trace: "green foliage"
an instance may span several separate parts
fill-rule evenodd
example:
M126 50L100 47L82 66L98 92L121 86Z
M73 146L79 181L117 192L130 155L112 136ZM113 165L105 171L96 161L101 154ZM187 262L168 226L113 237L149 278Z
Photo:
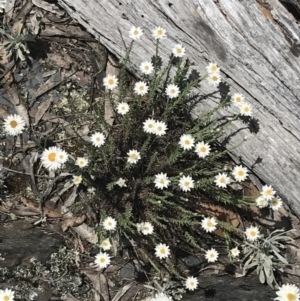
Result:
M188 252L192 247L202 251L206 248L202 238L201 220L208 214L203 203L220 203L241 206L250 205L245 199L234 195L226 190L218 188L214 182L215 177L219 172L224 172L223 168L228 159L228 150L222 149L217 140L232 121L238 118L239 114L218 119L217 114L230 104L230 95L211 110L194 119L192 115L194 107L207 97L204 95L192 94L194 88L201 84L207 75L192 79L190 76L192 64L189 60L179 59L172 56L166 66L160 65L159 48L159 41L157 41L155 55L152 59L154 70L153 75L144 75L143 81L150 89L145 97L134 93L130 88L126 71L134 41L130 45L121 64L118 88L119 92L109 91L92 103L90 110L93 131L105 133L105 144L98 149L82 138L78 140L77 148L82 153L88 153L89 163L82 175L96 190L96 196L93 205L100 217L98 231L100 239L108 236L101 223L105 217L110 216L116 219L119 229L138 244L138 249L145 253L153 267L157 270L161 266L154 255L154 248L157 243L164 243L171 246L178 240ZM210 154L204 158L200 158L194 149L185 150L179 145L180 137L185 134L191 134L196 142L208 143L211 149ZM166 134L161 135L146 132L143 128L144 123L148 118L167 124ZM165 189L158 189L153 181L158 174L166 174L171 183ZM182 176L191 176L195 185L191 190L183 191L178 182ZM137 223L151 222L154 227L154 233L147 236L138 231ZM178 97L169 97L166 89L170 83L178 86L179 92ZM138 151L141 158L135 163L128 162L128 153L131 149ZM118 102L127 102L130 109L125 115L118 114L117 109ZM112 125L107 122L105 108L108 104L112 108L114 119ZM126 179L126 186L120 187L116 182L121 178ZM233 227L227 226L226 235L237 232Z
M255 268L258 275L261 283L266 283L273 288L273 284L278 285L275 278L274 272L281 271L283 266L288 265L288 260L282 255L282 251L286 248L283 243L290 243L294 240L289 236L285 235L294 230L285 231L281 229L277 229L270 233L266 238L262 237L254 244L246 243L244 251L243 266L243 272L246 273L247 271Z
M2 24L0 27L0 49L5 49L6 53L8 59L12 57L15 61L19 59L23 62L26 58L26 55L29 54L28 42L35 42L35 37L28 33L27 29L22 26L24 25L20 22L16 22L12 28L9 24Z

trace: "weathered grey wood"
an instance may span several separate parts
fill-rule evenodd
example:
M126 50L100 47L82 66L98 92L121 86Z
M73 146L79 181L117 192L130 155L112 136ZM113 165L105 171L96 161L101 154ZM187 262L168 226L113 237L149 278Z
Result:
M152 1L148 0L133 1L129 0L59 0L60 4L91 33L100 38L100 42L119 58L124 56L125 50L123 39L127 45L131 42L127 33L133 24L144 29L144 35L134 48L131 57L131 71L138 75L138 65L143 61L150 58L155 53L151 31L156 25L166 29L168 37L162 41L160 54L165 62L174 44L181 42L186 47L188 56L195 62L199 70L203 72L209 61L217 61L222 68L223 79L232 87L231 92L242 92L253 106L255 118L259 119L259 130L258 134L241 131L231 139L230 144L235 145L247 134L248 140L234 151L233 155L242 157L247 166L251 166L259 156L262 160L261 164L255 165L253 172L261 179L274 187L287 202L299 217L300 215L300 203L298 199L300 192L300 186L297 179L300 174L300 124L299 120L300 110L300 45L300 28L293 16L276 0L218 0L187 0L183 1L165 0ZM207 109L217 102L217 98L212 98L204 104ZM213 90L206 84L202 84L201 91L207 93ZM243 124L235 121L231 130L239 129ZM200 106L196 114L203 108Z

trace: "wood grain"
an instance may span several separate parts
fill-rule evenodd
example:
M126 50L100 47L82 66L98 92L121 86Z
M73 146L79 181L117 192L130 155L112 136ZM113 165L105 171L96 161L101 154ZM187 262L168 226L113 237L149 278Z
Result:
M246 130L238 131L229 142L229 146L235 145L247 134L248 140L231 153L235 158L242 157L243 162L250 168L258 158L262 158L262 162L254 166L253 173L263 181L273 186L294 212L300 217L300 203L298 199L300 192L298 181L300 173L300 124L299 120L300 110L300 50L299 46L300 36L299 24L278 0L218 0L187 0L183 1L147 0L134 1L128 0L59 0L60 3L72 17L80 23L91 33L112 53L118 58L123 57L125 52L124 42L129 45L128 30L134 25L142 27L145 33L132 52L130 70L139 77L138 65L145 60L149 60L155 53L151 31L156 25L166 29L168 37L160 44L160 54L164 62L166 62L174 45L180 41L186 47L188 56L194 61L197 68L202 74L209 61L217 61L222 68L222 76L231 88L231 93L239 92L244 94L248 102L253 105L254 117L258 121L252 132ZM215 97L210 97L205 103L197 108L195 115L210 108L219 100ZM200 89L201 93L208 93L213 90L204 82ZM236 131L246 125L235 121L230 130Z

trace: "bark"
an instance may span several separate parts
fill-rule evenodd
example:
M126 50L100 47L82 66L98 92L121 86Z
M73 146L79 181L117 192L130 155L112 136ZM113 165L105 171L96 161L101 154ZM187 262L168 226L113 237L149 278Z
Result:
M299 132L300 98L300 34L299 25L292 14L277 0L218 0L188 0L184 1L164 0L141 0L137 1L127 0L59 0L59 2L73 18L77 20L111 52L119 58L124 57L125 45L129 45L128 30L134 25L143 28L144 34L141 40L136 43L132 52L130 70L139 77L138 65L143 61L151 59L155 51L151 31L156 25L166 29L168 37L160 44L160 54L164 62L166 62L174 45L180 42L186 47L188 56L202 73L209 61L217 61L222 68L222 76L231 88L231 93L239 92L244 94L247 100L253 107L254 119L251 123L251 130L238 130L248 126L240 122L234 122L230 130L238 132L231 137L228 146L237 145L246 134L249 139L231 153L236 158L242 158L242 162L249 167L253 167L253 173L263 181L273 186L279 194L299 217L300 213L300 203L297 199L300 193L297 177L300 173L300 136ZM203 110L211 108L217 101L215 95L195 111L196 115ZM213 90L206 84L202 84L200 93L208 93Z

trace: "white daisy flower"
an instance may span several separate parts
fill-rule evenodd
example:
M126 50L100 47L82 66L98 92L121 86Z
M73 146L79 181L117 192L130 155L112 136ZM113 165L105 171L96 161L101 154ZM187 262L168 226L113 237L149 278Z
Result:
M261 196L259 196L255 201L257 206L260 208L264 208L268 206L268 201L264 198Z
M75 185L79 185L82 181L82 176L73 176L73 182Z
M285 284L281 286L277 292L276 291L277 296L275 299L275 300L282 301L299 301L300 296L299 295L299 288L294 284Z
M97 132L93 134L90 139L92 143L95 147L99 147L103 145L105 142L106 137L105 136L103 133Z
M191 150L189 149L193 148L195 140L190 134L183 134L180 138L179 144L181 148L183 148L185 150Z
M235 93L232 98L232 103L237 106L240 106L244 101L244 97L243 95L239 93Z
M213 232L216 228L217 222L215 218L216 217L210 217L212 218L207 217L203 219L201 223L201 227L207 232Z
M7 289L3 290L0 290L0 301L14 301L14 291L13 291L10 289L5 288Z
M172 51L172 52L175 57L183 57L185 54L186 49L180 44L176 44Z
M190 191L193 187L194 189L194 181L191 176L182 176L179 180L179 185L181 189L182 190L186 192L186 191Z
M150 118L146 120L143 124L143 130L147 133L154 133L155 131L155 127L156 121L153 119Z
M215 181L214 181L218 187L222 188L226 188L227 186L231 181L230 177L228 177L226 173L220 173L216 176L215 177Z
M154 124L154 131L153 131L157 136L161 136L166 134L167 126L165 122L161 122L157 121Z
M195 151L197 155L201 158L204 158L210 154L210 151L211 149L208 143L204 143L202 140L202 142L198 142L195 146Z
M126 182L126 180L122 178L119 178L117 182L116 180L116 184L121 187L127 187Z
M16 136L22 133L26 125L26 123L24 119L19 115L15 114L7 116L8 117L4 119L3 127L4 125L4 131L8 134L12 136Z
M179 88L178 86L173 84L169 84L166 89L166 93L168 97L172 99L178 97L178 96L180 92Z
M87 189L88 193L89 193L93 195L95 195L95 193L96 189L94 187L90 187Z
M240 114L244 116L252 116L252 108L250 104L246 103L242 103L240 107Z
M170 251L169 246L168 246L165 244L159 243L161 244L158 244L155 248L155 253L156 257L158 257L160 259L166 258L170 255Z
M134 88L134 92L139 95L142 96L146 94L147 94L149 88L145 82L141 81L136 83Z
M129 109L129 105L127 103L123 102L122 102L118 104L117 107L117 112L122 115L126 115L124 114L128 113Z
M167 176L168 175L164 173L160 173L160 174L155 175L155 181L154 179L155 187L159 189L167 188L170 183L170 181Z
M134 150L130 150L127 154L128 155L127 162L134 164L138 162L137 161L141 159L140 153L138 151Z
M66 163L67 159L68 161L68 156L67 152L61 149L60 149L58 153L57 154L57 160L62 164Z
M149 300L151 301L172 301L172 299L168 296L165 294L161 292L159 293L157 293L154 297Z
M153 225L149 222L144 222L140 224L140 232L141 230L142 234L147 235L152 234L154 230L154 229Z
M244 167L243 168L240 164L240 166L235 166L232 172L233 177L234 175L235 180L239 182L243 181L247 178L248 174L246 173L248 173L248 169Z
M108 75L103 79L103 83L106 88L106 89L111 90L112 90L117 87L118 83L118 80L115 75Z
M196 289L198 285L198 283L199 283L197 278L193 277L192 278L191 276L187 278L185 283L185 287L189 290L193 290L192 291Z
M137 27L133 26L133 28L132 26L129 32L129 37L134 40L136 40L140 38L143 34L143 30L139 27Z
M276 192L277 191L273 190L272 186L265 185L262 187L261 196L263 197L268 201L272 200Z
M117 225L117 221L113 218L111 217L107 217L102 223L103 226L105 230L110 231L111 231L115 230Z
M240 253L239 249L236 247L230 250L232 257L238 257Z
M156 27L152 32L152 36L156 39L162 39L166 37L166 30L160 27Z
M100 253L96 255L96 258L94 262L101 268L106 268L111 262L111 260L109 254L105 252L100 252Z
M58 155L60 152L61 154L61 149L55 146L45 150L44 151L41 156L41 161L43 166L48 169L51 170L55 170L60 168L62 164L59 160Z
M208 74L208 78L207 78L209 85L211 85L215 87L218 86L221 81L221 74L217 72L213 72L213 73Z
M216 63L214 63L210 62L208 66L206 66L206 71L207 69L208 74L215 73L219 73L220 71L220 69Z
M279 198L273 198L270 202L270 204L269 205L272 210L277 211L278 211L279 208L281 208L283 203L281 199Z
M112 246L108 237L107 239L105 239L101 242L100 247L101 248L105 251L111 249Z
M249 226L251 227L246 228L245 232L246 236L246 238L250 241L254 242L255 241L260 237L260 233L258 227L253 226Z
M214 248L211 249L206 251L205 258L206 258L208 262L213 262L217 261L219 254Z
M142 73L146 75L150 75L153 72L154 68L153 64L150 62L144 61L146 62L142 62L140 66L140 69Z
M89 160L83 157L77 157L76 162L75 160L75 165L80 166L78 167L83 168L87 166L89 161L87 161Z

